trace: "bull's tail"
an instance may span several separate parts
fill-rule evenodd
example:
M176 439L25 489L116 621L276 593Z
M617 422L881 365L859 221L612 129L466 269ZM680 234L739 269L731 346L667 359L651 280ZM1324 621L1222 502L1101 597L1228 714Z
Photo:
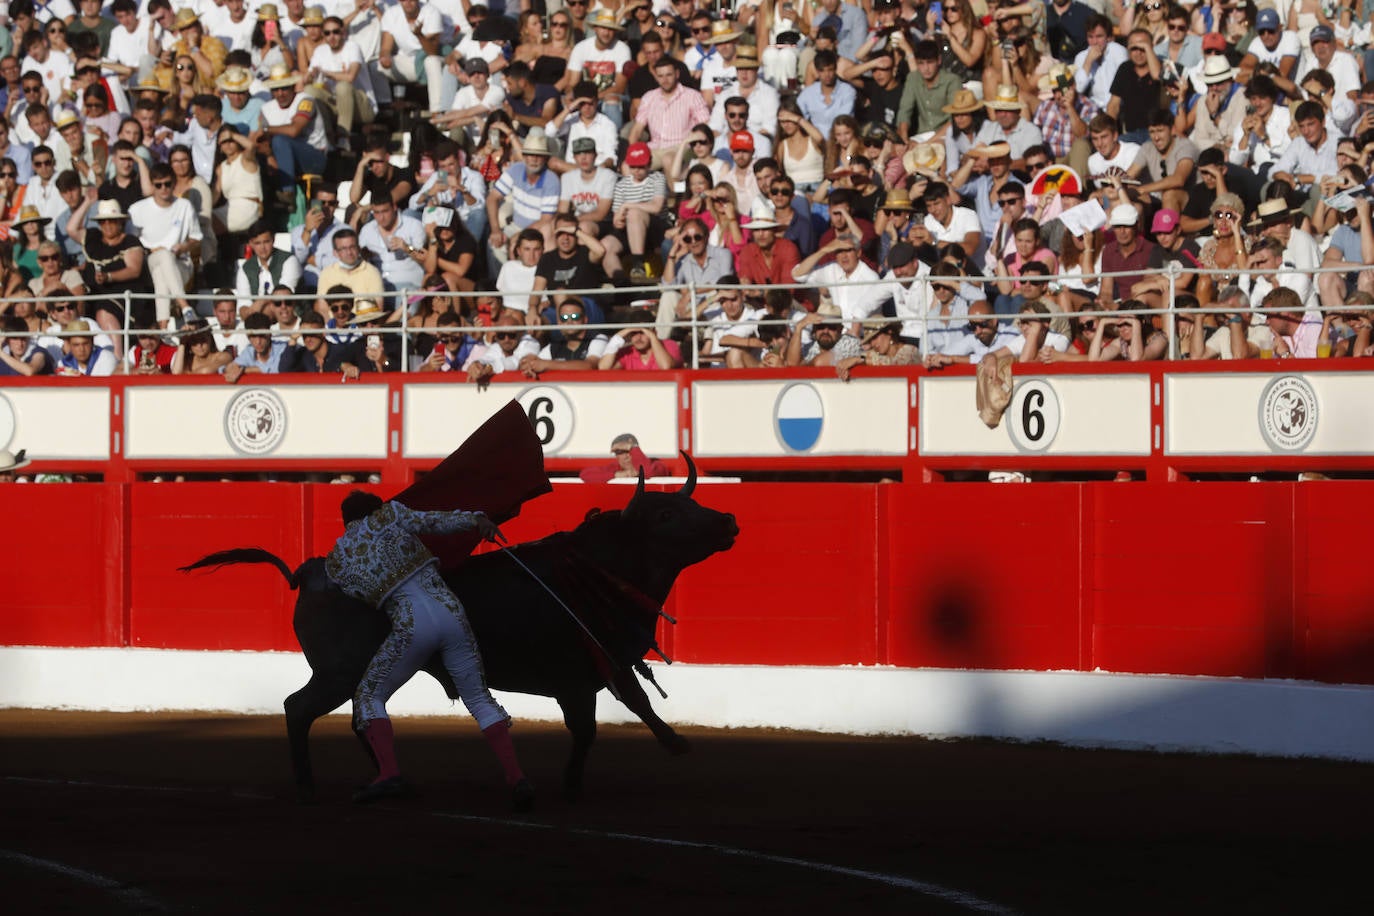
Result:
M265 563L273 565L283 574L292 590L296 590L299 585L295 573L281 558L262 548L235 548L212 553L186 566L180 567L178 571L187 572L201 568L219 569L225 566L246 563Z

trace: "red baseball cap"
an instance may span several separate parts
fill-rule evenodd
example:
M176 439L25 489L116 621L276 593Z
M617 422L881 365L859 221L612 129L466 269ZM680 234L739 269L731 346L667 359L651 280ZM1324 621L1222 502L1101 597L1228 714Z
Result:
M647 143L640 142L631 145L627 151L625 161L628 166L635 167L649 166L653 155Z
M729 147L732 152L738 150L746 150L753 151L755 147L754 139L751 133L747 131L737 131L730 136Z
M1223 35L1218 32L1210 32L1202 38L1202 50L1208 50L1223 51L1227 49L1227 44Z

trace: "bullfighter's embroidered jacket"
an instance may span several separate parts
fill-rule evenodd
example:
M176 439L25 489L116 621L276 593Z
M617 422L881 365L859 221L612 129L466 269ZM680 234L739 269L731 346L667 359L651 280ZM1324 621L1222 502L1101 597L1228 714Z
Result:
M416 535L421 534L446 534L476 529L479 513L460 511L416 511L391 500L367 517L351 523L326 558L326 569L331 580L347 594L380 608L394 589L418 571L437 560Z

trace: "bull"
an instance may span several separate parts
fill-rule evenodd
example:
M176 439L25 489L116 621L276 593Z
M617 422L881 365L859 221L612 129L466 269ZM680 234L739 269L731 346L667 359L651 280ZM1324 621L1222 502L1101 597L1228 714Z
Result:
M563 774L563 794L571 800L581 796L586 760L596 734L596 694L606 686L632 711L672 755L687 753L689 742L656 714L635 672L653 679L642 658L657 647L654 634L661 607L680 571L732 546L739 531L734 515L705 508L692 499L697 477L695 465L684 453L690 472L677 493L646 492L642 472L634 495L623 510L591 513L576 529L508 548L520 563L500 551L475 556L459 569L444 572L444 578L463 604L481 651L488 683L493 689L552 697L560 707L573 744ZM313 672L307 684L286 698L284 705L297 797L306 803L314 798L314 778L307 741L314 720L351 700L369 662L389 632L389 621L378 609L351 598L329 583L321 557L309 559L293 572L284 561L264 549L250 548L215 552L182 570L239 563L272 563L299 592L293 618L294 633ZM423 667L456 700L457 692L437 653Z

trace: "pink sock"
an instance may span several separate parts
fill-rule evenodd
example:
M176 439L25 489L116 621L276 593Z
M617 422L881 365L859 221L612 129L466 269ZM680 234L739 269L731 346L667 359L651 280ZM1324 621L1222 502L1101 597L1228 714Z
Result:
M378 763L379 773L376 781L380 782L400 775L395 756L392 724L388 718L380 718L369 721L364 731L364 736L372 750Z
M525 776L518 762L510 734L509 723L505 720L489 726L483 730L484 737L502 765L507 785L514 785Z

